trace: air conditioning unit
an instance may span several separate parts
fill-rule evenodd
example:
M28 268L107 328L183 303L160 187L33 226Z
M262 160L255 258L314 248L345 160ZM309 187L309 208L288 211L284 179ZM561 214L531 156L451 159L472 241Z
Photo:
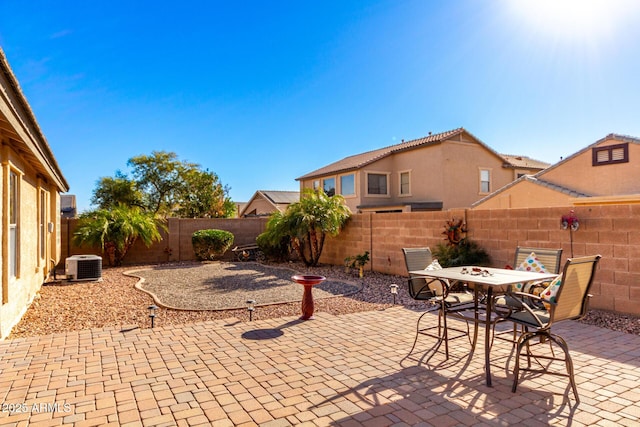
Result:
M95 255L75 255L65 259L65 273L68 279L76 281L85 280L96 280L101 279L102 267L102 257Z

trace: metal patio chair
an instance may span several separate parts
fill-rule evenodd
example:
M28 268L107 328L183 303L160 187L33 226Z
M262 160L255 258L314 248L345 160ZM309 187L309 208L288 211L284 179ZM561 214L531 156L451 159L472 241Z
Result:
M458 314L462 311L475 308L473 294L468 292L453 292L448 282L443 283L438 280L429 280L422 277L413 276L409 272L408 289L410 295L414 300L423 301L431 305L419 318L416 325L416 335L409 355L413 353L420 335L429 336L438 339L437 348L443 341L445 345L445 355L448 360L449 355L448 340L466 336L470 337L468 320ZM433 263L432 253L428 247L402 248L405 264L408 272L415 270L425 270ZM425 314L438 310L438 326L435 334L430 327L421 328L420 323ZM467 331L447 327L447 315L456 315L467 323ZM449 330L455 331L457 335L449 336ZM469 339L474 349L476 340Z
M568 259L564 266L562 274L557 278L541 296L534 296L524 293L510 293L506 295L507 303L511 309L504 319L524 327L524 332L520 335L517 344L512 391L516 392L520 371L524 371L568 377L577 402L579 398L575 381L573 364L566 341L558 335L552 333L552 326L560 321L581 319L587 312L590 295L589 291L593 283L596 268L601 256L595 255ZM564 359L557 358L552 351L550 356L546 354L532 354L531 347L548 341L554 343L562 349L565 355ZM565 361L567 373L551 371L549 365L545 366L539 360L560 361ZM520 368L520 360L523 349L526 349L527 368ZM545 303L546 308L539 308L528 303L532 299L538 300ZM536 360L539 367L534 369L531 365L531 358ZM535 339L539 339L539 343L531 343ZM555 296L550 296L555 290Z
M515 253L514 262L513 266L506 266L510 268L518 269L531 255L535 254L535 258L543 265L546 272L550 273L559 274L561 266L561 258L563 249L554 249L525 247L517 246ZM498 293L494 297L493 304L496 312L501 313L508 312L510 308L506 306L504 294L513 291L513 285L501 290L494 290ZM505 331L496 333L495 328L496 324L504 320L499 315L493 323L494 338L497 338L510 341L515 345L518 337L516 324L513 328L512 338L507 339L501 336L507 332ZM536 290L540 291L548 286L549 282L534 282L524 286L524 292L535 295Z

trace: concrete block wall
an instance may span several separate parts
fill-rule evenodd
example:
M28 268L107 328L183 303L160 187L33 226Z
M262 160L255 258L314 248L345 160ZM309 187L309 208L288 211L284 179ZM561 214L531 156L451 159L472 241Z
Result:
M453 218L466 218L469 238L487 250L491 257L493 266L498 267L513 263L515 248L521 246L563 249L563 261L572 256L599 254L603 256L598 269L592 290L591 307L636 315L640 315L640 204L583 206L578 207L464 211L382 214L356 214L339 237L328 239L320 262L331 264L343 264L344 257L370 250L372 262L365 269L406 276L406 270L401 250L404 247L428 246L432 248L443 240L442 232L446 221ZM560 229L561 216L568 214L573 209L581 224L576 232Z
M487 250L492 259L492 265L498 267L512 263L516 246L527 246L549 248L563 248L563 262L569 257L596 254L602 254L602 258L592 290L594 297L590 303L593 308L640 315L640 204L622 205L580 206L576 207L492 210L454 210L443 212L425 212L378 214L355 214L338 237L327 237L320 262L326 264L343 265L346 257L369 251L371 260L364 269L405 276L406 270L401 250L404 247L428 246L432 248L444 241L443 233L446 220L465 218L468 226L468 237ZM194 259L191 244L191 234L198 229L215 228L231 231L235 236L235 244L250 244L265 228L266 218L238 218L234 219L169 219L168 232L163 241L148 249L139 243L133 248L125 261L129 264L189 260ZM68 246L68 236L72 235L73 224L62 222L62 261L68 254L95 253L99 252ZM560 229L561 216L568 214L572 208L581 223L577 232ZM233 255L229 252L225 258L229 259ZM170 248L170 257L165 249ZM67 225L72 226L67 233Z
M195 260L191 240L193 232L204 229L220 229L229 231L234 234L234 246L255 243L255 238L264 231L267 218L260 218L206 219L189 219L169 218L166 224L167 230L161 232L162 240L153 244L148 248L140 241L136 242L125 257L124 263L129 265L138 264L153 264L174 261L184 261ZM72 255L85 254L102 255L100 248L84 247L76 246L73 242L73 234L77 226L77 219L62 219L61 230L62 242L61 246L62 256L58 269L62 269L65 258ZM232 259L234 254L229 250L223 258ZM106 266L106 260L102 264Z

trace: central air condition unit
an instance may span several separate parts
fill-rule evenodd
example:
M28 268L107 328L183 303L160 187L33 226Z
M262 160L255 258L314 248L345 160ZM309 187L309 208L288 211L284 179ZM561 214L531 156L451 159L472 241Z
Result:
M102 257L95 255L76 255L66 258L65 265L65 273L68 279L76 281L85 280L96 280L101 279L102 267Z

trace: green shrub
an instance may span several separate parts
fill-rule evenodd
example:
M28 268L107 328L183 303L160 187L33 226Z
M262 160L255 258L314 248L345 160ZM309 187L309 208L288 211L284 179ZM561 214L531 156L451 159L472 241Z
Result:
M280 240L274 243L267 234L263 233L256 237L256 243L267 259L281 262L290 260L291 256L291 252L290 239L287 237L281 237Z
M230 248L234 241L234 235L230 232L224 230L212 229L195 231L192 236L192 245L197 259L201 261L206 260L212 260L219 256L221 256Z
M442 244L438 244L433 252L433 257L436 258L442 267L471 266L490 266L490 258L487 252L476 243L467 239L463 239L458 245Z

